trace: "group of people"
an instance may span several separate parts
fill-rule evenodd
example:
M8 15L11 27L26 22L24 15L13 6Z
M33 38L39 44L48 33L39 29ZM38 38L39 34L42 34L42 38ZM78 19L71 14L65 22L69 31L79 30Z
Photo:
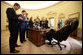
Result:
M23 20L19 20L19 26L20 38L21 43L25 42L26 41L25 38L25 33L26 31L26 36L28 39L28 27L31 27L29 28L34 27L37 29L38 29L38 27L44 28L48 28L48 22L47 17L45 21L43 17L41 21L38 16L37 16L36 20L35 18L33 22L33 16L32 18L31 16L29 21L28 13L24 10L22 10L22 14L20 14L19 13L18 18L21 18Z
M38 16L36 17L38 18L34 19L34 25L38 30L38 27L44 28L48 28L48 21L46 17L46 19L42 18L41 21Z
M20 9L20 5L17 3L15 3L12 8L7 8L6 12L9 23L9 27L10 35L9 41L10 53L18 53L19 51L20 50L16 50L15 47L21 47L21 45L18 45L17 43L18 35L19 32L20 36L20 42L22 43L26 41L25 38L25 32L26 34L27 39L28 37L28 27L36 27L34 28L38 27L36 28L40 27L44 28L48 28L48 22L47 17L45 21L43 17L41 20L40 20L38 16L37 16L36 20L35 18L33 22L33 17L30 17L29 19L28 14L25 10L22 10L22 14L17 15L16 12L16 10Z

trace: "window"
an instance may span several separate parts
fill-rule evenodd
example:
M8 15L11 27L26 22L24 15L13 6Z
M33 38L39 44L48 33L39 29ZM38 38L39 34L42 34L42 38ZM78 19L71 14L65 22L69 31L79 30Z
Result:
M54 17L53 17L51 18L50 19L50 28L54 28Z
M64 25L64 19L61 19L61 23L60 27L62 28Z

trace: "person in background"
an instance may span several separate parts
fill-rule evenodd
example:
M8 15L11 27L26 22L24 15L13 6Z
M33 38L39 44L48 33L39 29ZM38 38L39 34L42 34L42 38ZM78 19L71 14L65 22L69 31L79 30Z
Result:
M61 23L59 19L58 24L58 29L60 29L60 28Z
M43 28L45 28L45 20L44 18L43 24Z
M34 18L32 17L30 17L29 24L30 28L33 28L34 27L33 23L34 24L32 19Z
M42 18L40 22L40 27L44 28L44 18Z
M69 20L67 20L69 19L65 20L64 25L65 26L69 24Z
M34 20L34 26L36 26L36 17Z
M19 15L19 18L22 18L22 20L20 20L20 42L22 43L26 41L25 38L25 25L26 17L25 19L26 14L26 11L24 10L22 10L22 14Z
M28 13L26 13L25 18L25 28L26 36L28 39L28 26L29 22Z
M40 26L40 20L38 15L34 22L36 26Z
M45 27L47 30L48 26L48 21L46 17L45 22Z
M16 13L16 9L17 11L20 7L21 6L17 3L16 2L13 6L13 8L7 8L6 12L9 23L9 33L10 31L9 43L10 53L18 53L19 51L14 48L16 47L20 47L20 45L17 45L18 33L18 20L22 20L22 18L18 18L17 14Z

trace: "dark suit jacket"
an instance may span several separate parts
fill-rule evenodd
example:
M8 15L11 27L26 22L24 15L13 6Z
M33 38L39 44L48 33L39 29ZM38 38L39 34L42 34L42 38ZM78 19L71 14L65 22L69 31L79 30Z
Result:
M9 23L9 27L13 27L13 28L18 26L18 17L14 9L12 8L7 8L6 12Z
M71 27L72 26L68 25L66 26L61 29L57 31L55 31L52 29L44 35L44 38L51 41L52 39L53 38L59 41L60 42L67 39L70 34L71 28Z
M72 26L69 25L65 26L59 30L54 33L56 34L53 34L54 39L55 39L61 42L62 41L67 39L71 32L71 27Z
M45 23L45 28L48 28L48 20L46 20Z
M34 24L32 20L29 20L29 26L32 27L33 27L33 23Z
M40 21L40 28L41 26L44 27L44 21Z
M58 28L60 29L61 22L58 23Z

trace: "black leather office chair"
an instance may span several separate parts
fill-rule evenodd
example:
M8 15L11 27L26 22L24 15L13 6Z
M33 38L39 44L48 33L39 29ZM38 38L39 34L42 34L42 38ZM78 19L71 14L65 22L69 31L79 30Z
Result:
M59 31L55 31L55 32L52 30L49 31L53 33L50 34L49 32L47 33L46 34L44 37L49 38L50 36L51 41L53 37L56 41L57 40L58 41L54 43L57 43L55 44L54 45L52 41L51 46L53 46L57 44L58 44L58 45L60 48L61 51L62 49L61 45L64 45L62 46L66 47L66 45L62 44L59 43L66 40L67 40L67 39L72 32L78 27L79 21L77 18L71 18L73 19L69 19L69 24L60 30Z
M53 35L55 32L52 28L51 30L44 34L43 36L45 40L49 40L49 44L48 42L47 44L51 45L51 41L53 37Z

